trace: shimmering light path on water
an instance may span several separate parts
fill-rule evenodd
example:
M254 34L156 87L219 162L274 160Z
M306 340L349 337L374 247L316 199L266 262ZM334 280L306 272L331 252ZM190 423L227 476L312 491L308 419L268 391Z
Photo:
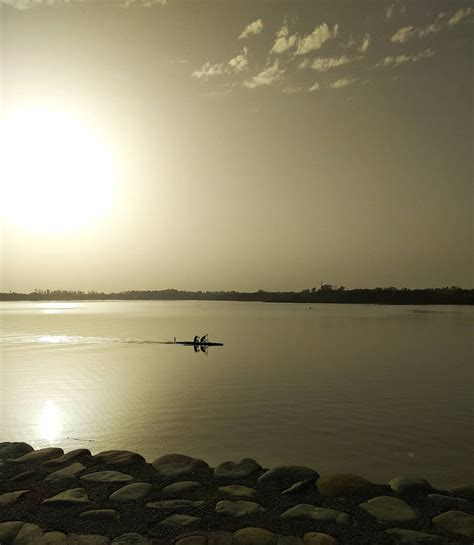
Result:
M25 440L37 447L53 444L68 449L86 446L95 451L115 448L137 450L150 460L164 453L178 452L200 457L213 464L250 455L264 465L287 463L311 465L321 472L354 472L382 482L398 474L421 474L441 487L473 481L472 463L473 380L471 339L474 311L465 307L401 307L353 305L314 305L204 302L118 302L1 303L0 440ZM189 339L208 332L210 340L225 342L223 347L210 348L208 354L196 353L189 347L161 344L174 338Z

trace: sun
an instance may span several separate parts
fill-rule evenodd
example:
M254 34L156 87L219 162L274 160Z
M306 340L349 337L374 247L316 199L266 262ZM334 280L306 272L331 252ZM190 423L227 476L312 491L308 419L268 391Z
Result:
M98 137L98 133L84 121L64 112L50 111L20 111L3 117L0 121L0 152L2 156L0 167L0 212L4 220L33 232L44 233L66 233L79 230L102 219L111 206L115 188L115 178L112 157L104 142Z

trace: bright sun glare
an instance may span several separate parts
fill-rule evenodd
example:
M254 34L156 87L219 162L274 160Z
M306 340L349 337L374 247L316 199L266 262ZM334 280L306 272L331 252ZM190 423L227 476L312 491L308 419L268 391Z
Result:
M25 111L11 114L0 120L0 148L2 155L0 170L1 196L0 212L5 220L34 232L65 233L77 230L102 218L111 204L114 190L114 175L111 157L105 145L91 127L79 119L62 112L44 111Z

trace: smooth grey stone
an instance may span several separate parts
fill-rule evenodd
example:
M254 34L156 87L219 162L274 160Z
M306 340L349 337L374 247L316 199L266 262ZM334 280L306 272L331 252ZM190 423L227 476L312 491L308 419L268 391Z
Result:
M12 545L36 545L43 534L42 529L38 525L30 523L25 523L13 541Z
M177 496L191 492L192 492L203 487L201 485L198 481L181 481L169 485L165 487L161 490L161 494L168 496Z
M162 520L159 524L169 526L189 526L193 525L197 523L201 520L200 518L183 514L174 514Z
M452 508L459 508L470 509L474 507L474 504L468 500L461 498L455 497L439 494L428 494L427 497L431 502L436 504L441 507Z
M145 458L139 454L134 452L123 450L112 450L110 451L104 451L97 454L93 457L93 460L100 463L105 463L110 465L123 464L127 464L146 463Z
M175 479L193 475L200 472L207 471L209 468L208 464L202 460L179 454L169 454L158 458L151 464L162 479Z
M111 545L149 545L149 540L137 533L127 533L117 537L113 540Z
M35 545L68 545L68 541L67 537L64 533L55 531L45 532L36 542L35 540Z
M208 537L204 535L200 534L195 534L197 535L189 535L182 538L177 541L175 541L175 545L208 545Z
M474 515L461 511L451 510L437 516L432 519L432 523L436 526L453 533L463 535L474 540Z
M307 520L330 521L342 524L346 524L350 523L351 519L347 513L327 508L318 507L308 504L299 504L282 513L279 517L293 520Z
M108 537L99 535L73 534L68 534L68 545L110 545L110 540Z
M0 508L6 507L13 504L17 502L17 500L23 495L30 491L28 490L21 490L12 492L5 493L0 495Z
M258 478L258 484L275 486L282 490L286 489L294 483L306 480L316 481L319 475L316 471L310 468L302 466L278 466L269 470Z
M197 501L181 499L174 500L161 500L147 503L146 507L158 509L181 510L183 509L200 507L204 506L206 502L201 500L197 500Z
M259 504L254 502L246 501L218 501L215 508L216 513L235 518L240 518L242 517L255 515L263 512L266 510Z
M241 496L250 497L254 496L258 491L255 489L240 485L229 485L227 486L222 486L218 488L219 491L233 496Z
M114 521L118 520L119 516L116 510L112 509L93 509L95 510L90 510L80 513L79 517L91 520L106 521Z
M67 479L75 477L77 474L86 469L86 466L81 463L77 462L69 465L48 475L44 480L47 481L53 481Z
M30 452L14 460L15 463L39 463L47 461L51 459L56 458L64 454L63 450L59 448L44 448L34 451Z
M69 489L59 493L54 496L44 500L42 503L47 505L63 507L85 504L89 502L86 490L82 488L76 488L72 489Z
M300 481L295 483L291 486L283 491L282 492L283 495L288 495L295 494L306 491L310 488L312 488L314 484L314 480L303 480L305 481Z
M392 528L385 531L385 533L389 534L395 541L395 543L403 545L434 545L442 543L442 538L439 536L416 531L398 528Z
M288 536L280 536L278 540L277 545L304 545L304 543L302 539L298 537Z
M345 497L360 494L369 491L374 486L372 482L360 476L352 474L333 474L320 477L317 481L317 488L322 495L330 497Z
M359 505L360 507L380 521L389 522L405 522L418 519L419 517L418 513L410 506L400 499L394 497L384 496L380 496L371 499L366 502Z
M3 446L0 447L0 459L14 459L24 455L34 450L32 446L26 443L22 442L14 442L12 443L2 443Z
M11 482L18 482L26 480L32 477L37 475L37 472L33 471L29 470L31 471L25 471L13 476L9 479L7 479Z
M338 545L338 541L335 538L328 534L319 532L313 532L306 532L303 537L304 545Z
M11 544L25 523L26 522L20 521L9 521L7 522L0 523L0 543L3 545L11 545Z
M216 478L234 480L243 479L249 477L263 468L253 459L249 458L245 458L237 462L230 461L222 463L214 469L214 475Z
M141 482L137 482L126 485L114 492L109 496L109 500L114 501L120 503L125 503L141 499L147 495L152 488L152 484L148 483Z
M53 466L73 461L77 458L86 456L91 457L91 452L87 449L75 449L64 454L56 458L50 460L44 463L45 466Z
M237 530L234 534L234 538L233 545L276 545L278 541L278 536L272 532L265 529L253 527L248 527Z
M424 493L428 492L432 490L432 486L426 479L418 477L408 476L401 476L393 479L388 483L394 492L401 495L408 494Z
M80 479L93 482L125 482L133 480L133 476L116 471L100 471L81 476Z

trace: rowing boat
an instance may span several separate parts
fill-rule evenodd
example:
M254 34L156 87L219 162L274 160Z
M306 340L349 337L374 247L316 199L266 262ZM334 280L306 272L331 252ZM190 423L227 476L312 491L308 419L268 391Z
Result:
M223 346L223 343L213 342L203 342L195 343L192 341L175 341L174 345L175 344L178 344L188 346Z

